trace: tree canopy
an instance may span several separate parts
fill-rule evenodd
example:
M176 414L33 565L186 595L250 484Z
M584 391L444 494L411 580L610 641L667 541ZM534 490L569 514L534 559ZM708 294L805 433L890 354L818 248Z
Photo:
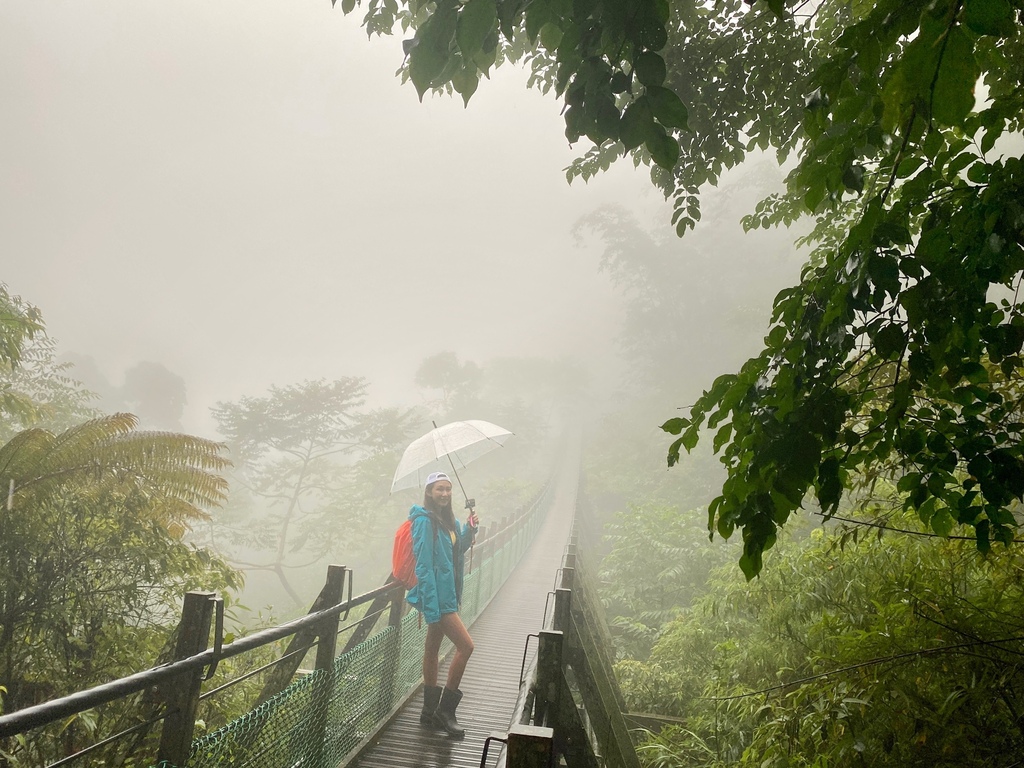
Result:
M763 351L734 374L719 377L684 417L670 419L663 427L678 437L669 450L670 465L695 446L705 429L717 429L713 443L730 475L709 509L710 528L727 537L739 528L745 545L740 566L752 578L781 527L811 493L826 514L834 514L862 479L884 474L898 479L904 501L931 530L947 535L957 524L973 529L980 550L1014 538L1015 521L1008 507L1024 495L1020 374L1024 324L1018 292L1024 261L1024 169L1020 160L1024 48L1021 0L724 0L713 4L691 0L540 0L497 3L493 0L369 0L364 21L370 34L412 29L406 73L421 95L437 88L457 91L468 102L483 75L506 59L528 61L533 83L562 99L568 141L586 138L594 145L568 169L569 178L588 178L624 153L651 166L652 179L674 202L673 224L682 235L700 219L699 191L755 151L772 151L791 166L784 192L764 198L743 223L752 229L812 218L812 255L799 284L778 294Z
M380 498L386 498L389 478L386 472L397 461L392 452L409 438L411 414L396 408L365 408L367 381L360 377L344 377L333 381L317 380L281 387L271 387L266 395L219 403L211 411L235 458L232 501L227 514L206 529L210 545L224 551L230 547L232 560L247 571L271 571L296 606L305 604L287 570L306 567L344 544L354 549L374 533Z
M0 480L3 495L0 504L0 711L15 710L138 670L141 659L154 663L163 649L183 592L199 587L238 590L242 578L215 555L182 540L187 528L224 500L227 484L220 474L228 464L221 444L188 435L137 431L137 418L125 413L82 420L90 395L64 375L65 366L56 362L40 313L0 285ZM22 735L0 743L0 762L13 765L46 764L106 734L140 722L154 705L138 695L124 702L74 716L29 739ZM121 765L129 752L149 736L144 728L131 740L108 745L100 762Z

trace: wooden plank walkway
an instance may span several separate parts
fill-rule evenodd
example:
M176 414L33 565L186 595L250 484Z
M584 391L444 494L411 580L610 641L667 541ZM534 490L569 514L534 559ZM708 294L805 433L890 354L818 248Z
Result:
M485 738L493 734L504 735L508 728L519 690L520 669L527 636L542 629L547 594L552 590L570 532L578 483L578 461L574 455L565 461L543 525L513 574L470 628L475 647L461 685L464 697L457 713L460 723L468 731L463 741L453 741L440 732L422 728L418 720L423 698L418 691L385 728L350 765L362 768L474 768L480 765ZM501 743L492 743L487 765L494 766ZM530 641L531 655L536 649L536 639ZM438 677L443 681L447 664Z

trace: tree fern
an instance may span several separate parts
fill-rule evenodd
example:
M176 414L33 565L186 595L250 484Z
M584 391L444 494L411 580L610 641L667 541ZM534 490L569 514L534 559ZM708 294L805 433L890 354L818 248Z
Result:
M0 482L7 493L7 504L12 508L42 503L51 496L82 495L95 498L110 493L138 497L147 504L150 516L176 535L182 535L190 522L208 517L206 508L223 503L228 485L219 472L231 464L223 454L224 445L202 438L180 434L136 431L137 418L130 414L115 414L91 420L57 434L41 429L24 430L0 448Z

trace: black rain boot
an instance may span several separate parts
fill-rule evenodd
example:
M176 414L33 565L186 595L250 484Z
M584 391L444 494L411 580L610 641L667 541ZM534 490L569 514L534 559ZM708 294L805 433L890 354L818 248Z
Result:
M452 739L463 739L466 731L460 727L455 715L456 710L463 696L460 690L444 688L438 705L434 715L435 724L446 732Z
M437 723L434 717L440 699L442 694L442 688L439 686L433 686L425 685L423 691L423 706L420 716L420 723L425 726L432 727L436 727Z

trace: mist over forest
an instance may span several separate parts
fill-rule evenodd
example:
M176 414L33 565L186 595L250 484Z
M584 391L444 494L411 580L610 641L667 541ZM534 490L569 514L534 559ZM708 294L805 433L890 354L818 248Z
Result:
M435 425L480 418L514 433L505 444L458 472L454 506L474 496L484 529L528 509L580 443L578 512L593 528L593 574L632 743L642 767L1016 766L1024 761L1021 505L1024 494L1024 304L1022 0L942 0L938 3L638 0L625 15L618 0L577 3L244 3L14 2L0 6L0 490L0 716L167 661L181 595L200 588L224 596L228 633L240 636L308 613L332 563L348 566L357 593L386 582L395 530L424 489L391 490L403 450ZM57 738L0 739L0 767L45 764L133 720L130 706L68 719ZM197 736L213 733L265 694L254 683L201 711ZM225 664L219 675L246 674L262 657ZM143 765L112 746L109 765Z

